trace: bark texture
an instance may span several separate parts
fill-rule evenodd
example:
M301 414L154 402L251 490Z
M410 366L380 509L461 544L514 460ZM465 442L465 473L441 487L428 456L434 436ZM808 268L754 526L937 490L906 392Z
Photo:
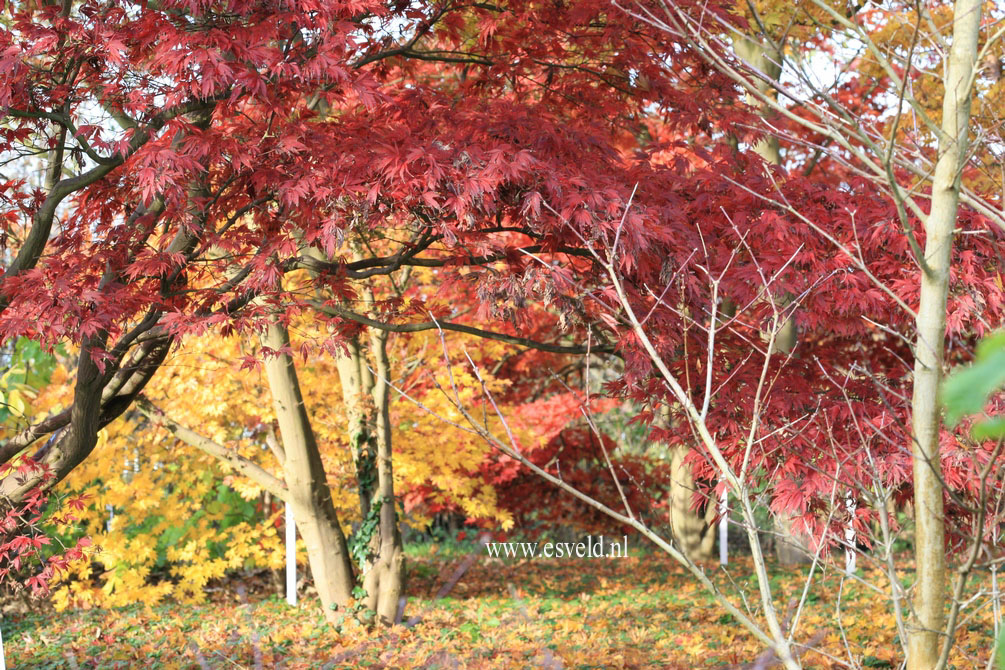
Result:
M362 523L356 541L365 543L365 558L360 566L366 607L376 613L378 622L387 625L393 624L397 617L404 580L404 558L402 540L396 514L392 462L392 437L389 413L390 407L390 366L386 351L387 332L369 329L369 348L373 355L376 375L371 371L367 356L367 348L355 339L347 343L347 353L337 359L337 364L346 409L349 439L356 468Z
M364 580L364 588L367 593L367 607L376 611L378 620L387 626L395 622L404 586L404 555L394 496L392 462L392 436L389 412L390 398L390 367L386 349L387 332L371 330L371 345L376 363L376 377L373 388L373 403L376 409L376 489L372 498L371 507L379 505L379 519L378 532L373 544L376 550L368 564Z
M980 0L959 0L955 3L952 40L944 75L944 95L938 157L932 183L931 209L925 224L925 255L917 317L912 408L914 499L916 527L915 555L916 571L913 616L910 622L908 646L908 670L930 670L938 665L945 617L946 595L943 496L939 451L940 415L938 392L943 370L946 314L953 234L957 219L961 173L966 160L971 101L972 79L975 67L982 5Z
M395 506L392 459L392 434L390 422L390 367L386 347L388 332L367 327L368 341L355 337L346 342L346 354L337 356L336 361L347 418L347 432L356 472L361 521L352 545L363 544L363 559L355 547L353 553L359 565L366 609L375 612L377 623L388 625L397 622L404 583L404 552ZM372 306L374 299L372 289L364 286L360 289L363 301ZM320 262L328 261L319 249L309 247L306 254ZM368 360L368 347L374 358L373 368ZM406 272L401 281L408 281Z
M354 583L352 567L346 542L334 507L315 436L304 403L292 357L286 352L266 358L265 365L283 445L284 459L283 466L289 504L292 506L298 530L305 543L312 575L326 618L331 621L335 619L334 604L342 607L350 604ZM288 350L289 338L287 328L273 321L262 340L264 345L276 352Z
M695 484L691 470L684 460L690 449L685 446L677 446L671 450L671 494L670 517L671 529L675 543L687 557L694 561L704 561L715 557L715 532L716 500L710 500L696 509L694 503Z
M376 480L376 413L372 398L374 383L372 375L366 361L365 348L361 347L357 339L353 338L346 343L347 353L337 357L336 362L347 420L347 428L350 448L356 470L357 484L362 520L367 518Z

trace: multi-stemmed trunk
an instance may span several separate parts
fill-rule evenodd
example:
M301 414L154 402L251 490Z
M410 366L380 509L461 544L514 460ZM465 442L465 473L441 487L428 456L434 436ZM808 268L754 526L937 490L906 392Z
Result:
M262 340L262 344L276 353L265 358L265 367L282 441L282 464L287 497L286 502L291 505L298 530L304 541L313 580L327 619L335 619L335 606L349 606L353 596L354 578L346 540L337 517L317 443L303 399L293 360L288 352L289 338L287 328L273 320Z
M378 620L385 624L394 623L397 617L404 584L404 555L394 496L392 460L392 435L389 412L390 390L390 367L386 349L387 332L371 330L371 344L376 366L376 376L372 392L373 404L375 409L376 445L376 487L371 498L371 514L379 514L376 537L371 542L372 550L368 559L363 579L367 607L377 613Z
M355 338L347 342L347 353L338 357L337 362L347 419L350 446L356 468L362 522L357 540L363 544L361 571L366 607L376 612L379 621L386 624L397 620L404 579L404 557L394 498L392 459L392 437L389 414L390 404L390 367L386 351L387 333L371 329L369 346L374 358L374 370L370 368L366 347Z
M356 583L351 553L336 512L310 417L302 396L295 365L290 353L288 328L273 319L262 337L262 345L271 350L264 363L282 441L268 440L282 471L278 477L250 460L167 417L149 401L140 398L139 409L172 432L179 439L219 459L292 507L297 527L306 547L311 574L327 620L335 621L337 608L352 605ZM376 355L376 383L361 349L352 341L349 356L337 359L343 386L360 491L364 524L372 514L372 527L365 537L357 537L364 549L359 572L365 594L364 607L375 612L379 623L390 624L397 620L404 579L404 558L394 501L389 403L389 367L384 333L371 336L371 345Z

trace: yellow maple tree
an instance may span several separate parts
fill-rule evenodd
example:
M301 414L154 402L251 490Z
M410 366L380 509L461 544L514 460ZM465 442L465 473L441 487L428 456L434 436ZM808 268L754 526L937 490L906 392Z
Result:
M92 457L71 473L60 488L88 495L89 505L76 532L89 534L95 545L90 562L83 562L53 590L55 606L118 606L140 601L152 603L169 597L180 602L202 602L208 582L236 569L279 569L284 563L279 503L254 482L232 471L229 466L182 442L135 411L104 429ZM478 405L485 391L467 362L445 366L437 332L394 337L391 342L399 400L393 404L395 489L405 501L405 523L423 529L431 520L429 507L448 505L468 517L508 528L514 523L509 512L498 504L496 492L478 472L492 451L480 437L444 422L465 423L455 404ZM248 338L207 335L188 339L169 359L144 394L171 418L274 472L279 468L266 445L275 416L261 369L243 364L259 357L259 344ZM317 435L335 506L347 534L360 519L354 466L346 435L346 417L334 358L315 352L298 364L305 398ZM506 355L512 345L449 334L450 345L466 350L479 367ZM294 346L320 336L316 325L305 319L290 327ZM39 397L39 405L54 410L67 401L60 396L68 384L54 384ZM540 443L531 426L514 426L521 442L531 448ZM502 392L507 383L481 372L490 393ZM486 418L499 431L498 416Z

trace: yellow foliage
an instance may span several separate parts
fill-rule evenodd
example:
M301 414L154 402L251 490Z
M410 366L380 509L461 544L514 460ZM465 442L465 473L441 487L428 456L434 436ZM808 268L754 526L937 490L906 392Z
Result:
M62 483L63 490L89 493L89 506L82 515L82 529L95 541L94 564L105 567L102 573L84 564L54 589L53 602L57 608L123 605L138 602L158 602L169 597L181 602L202 602L208 582L238 568L281 568L284 562L279 506L259 486L204 453L151 426L140 413L131 412L102 431L93 454ZM454 387L465 407L477 407L483 400L483 387L466 362L445 367L438 334L392 338L389 351L404 391L424 406L394 396L392 411L395 485L398 496L421 490L421 502L452 504L470 518L489 520L507 530L514 523L508 512L499 507L495 490L478 475L491 450L479 436L448 426L433 413L463 426L466 421L451 400ZM241 369L242 358L259 356L257 344L235 337L207 336L189 339L168 360L144 394L171 418L254 461L275 474L282 475L264 437L275 418L268 387L261 369ZM346 436L346 416L334 358L320 354L297 362L301 385L317 437L336 508L347 532L360 515L354 468ZM476 341L479 349L467 352L483 371L513 349L499 342ZM70 402L64 391L73 385L53 383L39 395L39 403L54 409ZM423 528L430 520L424 504L411 505L403 522ZM308 321L291 328L295 351L304 339L318 336ZM495 394L504 390L507 383L483 373L486 388ZM517 439L524 445L536 444L532 432L516 426ZM491 431L505 434L491 410L484 417ZM455 335L449 343L459 351L473 340ZM65 381L67 374L61 369L55 376Z

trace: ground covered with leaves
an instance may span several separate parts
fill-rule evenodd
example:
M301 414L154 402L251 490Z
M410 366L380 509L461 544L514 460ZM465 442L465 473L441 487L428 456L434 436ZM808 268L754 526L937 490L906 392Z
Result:
M643 555L621 560L502 560L434 552L410 558L408 602L403 625L374 632L349 615L337 626L326 623L310 597L293 609L277 596L260 598L235 580L215 594L215 602L198 606L160 605L156 607L36 613L3 620L3 632L9 666L16 668L228 668L584 668L749 668L764 652L763 646L718 607L682 570L660 555ZM810 591L799 616L797 642L811 643L820 651L803 654L804 667L897 667L899 654L895 622L883 596L856 581L825 573ZM959 668L985 663L992 645L990 613L978 612L962 625L953 661ZM741 558L730 565L730 576L709 565L721 589L754 597L750 565ZM800 598L807 569L776 572L772 582L781 603ZM872 582L877 576L866 571L859 575ZM460 566L471 565L455 583Z

